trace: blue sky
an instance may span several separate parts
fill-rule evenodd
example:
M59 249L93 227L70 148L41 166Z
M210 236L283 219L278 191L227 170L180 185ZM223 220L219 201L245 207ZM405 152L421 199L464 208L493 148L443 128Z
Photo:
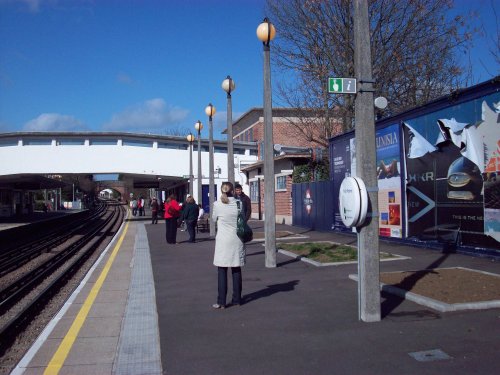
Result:
M126 131L163 134L172 129L188 132L194 130L193 125L198 118L206 125L201 136L208 137L208 120L203 110L211 101L218 110L213 123L215 137L220 138L226 122L226 95L221 86L222 81L229 73L237 84L233 96L233 119L237 118L252 107L262 107L262 45L255 36L256 28L263 18L265 0L151 0L139 1L121 0L0 0L0 131L71 131L80 130L103 131ZM485 43L497 29L491 4L500 12L497 0L459 0L460 9L477 9L479 17L484 20L490 36L477 39L477 48L472 54L476 83L498 74L498 67L491 67L491 59L484 57ZM273 81L281 78L273 73Z

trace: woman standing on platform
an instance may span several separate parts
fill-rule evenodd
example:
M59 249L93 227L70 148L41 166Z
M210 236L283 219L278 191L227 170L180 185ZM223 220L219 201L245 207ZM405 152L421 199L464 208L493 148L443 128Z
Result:
M218 292L217 303L213 305L213 308L222 309L226 307L227 282L227 268L231 266L233 290L231 305L241 305L242 281L241 267L245 265L245 250L244 245L236 234L238 210L236 200L233 196L233 184L229 182L224 182L221 187L221 196L219 200L213 204L212 220L217 223L217 232L215 242L214 265L218 267Z
M165 210L164 216L166 225L166 240L168 244L176 244L177 220L180 215L181 208L179 204L176 200L176 196L172 193L167 199L164 206Z

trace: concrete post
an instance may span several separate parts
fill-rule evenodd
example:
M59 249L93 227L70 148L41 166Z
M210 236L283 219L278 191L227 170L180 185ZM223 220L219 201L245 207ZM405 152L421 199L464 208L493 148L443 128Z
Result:
M355 103L355 133L357 168L356 173L365 183L368 191L369 203L368 224L358 229L358 267L359 279L358 283L359 315L360 320L367 322L375 322L381 320L380 305L379 264L379 239L378 234L379 230L378 215L378 190L376 168L375 129L374 116L374 104L373 95L369 21L367 0L354 0L354 21L355 65L356 78L360 84Z

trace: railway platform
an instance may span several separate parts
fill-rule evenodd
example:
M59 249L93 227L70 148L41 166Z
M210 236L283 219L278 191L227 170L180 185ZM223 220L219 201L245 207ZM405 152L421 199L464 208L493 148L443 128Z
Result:
M0 217L0 231L8 230L9 229L22 226L27 225L34 223L53 220L58 217L69 215L80 212L80 210L62 210L58 211L45 212L36 211L29 215L24 215L17 217Z
M152 226L148 216L133 218L127 221L86 280L44 332L14 370L12 374L180 374L417 374L495 374L500 366L500 308L442 313L407 300L382 294L382 321L375 323L365 323L358 320L357 285L348 275L357 273L356 264L326 267L318 267L278 252L276 268L265 268L263 242L255 241L247 246L247 264L243 269L243 305L217 310L212 308L217 292L217 271L212 264L214 243L206 233L198 233L196 243L187 243L187 233L178 231L178 245L166 245L164 222ZM380 249L405 256L404 260L380 263L381 271L424 269L431 265L442 267L463 267L500 274L499 261L458 254L444 254L437 251L381 242ZM288 231L297 236L296 241L334 241L344 243L355 243L355 236L321 233L278 224L277 231ZM263 222L252 221L255 232L263 231Z

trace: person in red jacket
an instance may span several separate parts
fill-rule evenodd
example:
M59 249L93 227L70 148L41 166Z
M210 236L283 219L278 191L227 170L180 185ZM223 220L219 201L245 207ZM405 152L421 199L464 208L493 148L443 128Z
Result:
M166 240L168 244L176 244L177 224L177 220L180 215L181 208L179 204L176 200L175 193L169 196L164 205L165 210L164 211L164 216L166 224Z

